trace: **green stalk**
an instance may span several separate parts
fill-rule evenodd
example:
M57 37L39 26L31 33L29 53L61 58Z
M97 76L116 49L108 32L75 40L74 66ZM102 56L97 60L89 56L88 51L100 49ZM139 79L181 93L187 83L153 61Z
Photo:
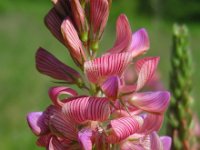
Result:
M191 77L192 73L192 69L190 51L188 44L189 44L188 35L188 30L186 26L184 25L174 25L173 32L173 46L171 54L171 66L170 81L171 99L171 103L168 112L169 119L168 122L168 133L172 138L173 142L172 143L172 149L175 150L190 150L195 137L192 137L191 131L192 121L192 100L191 95L192 81Z

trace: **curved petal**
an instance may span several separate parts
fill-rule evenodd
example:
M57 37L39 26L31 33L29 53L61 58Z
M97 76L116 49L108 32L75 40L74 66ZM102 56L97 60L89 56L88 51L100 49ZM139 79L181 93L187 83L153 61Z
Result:
M109 8L108 1L106 0L90 0L90 19L92 27L93 33L95 37L94 38L95 40L99 40L103 32L107 22L109 14Z
M65 147L64 147L58 139L54 136L52 137L51 137L48 148L46 149L51 150L64 150L67 148Z
M123 117L118 119L112 120L111 119L110 126L110 130L111 130L107 138L107 141L110 143L116 143L123 140L129 136L137 132L141 126L143 122L143 119L141 117L137 116L130 116L132 117L128 116L130 117Z
M147 135L148 134L152 133L154 131L159 131L161 127L163 122L164 116L163 114L159 115L160 114L146 114L148 115L144 116L144 122L142 126L138 132L139 133Z
M44 147L48 147L49 142L52 135L50 134L47 134L43 135L39 136L39 137L36 142L37 146Z
M49 121L49 126L52 132L57 135L60 136L61 136L70 140L77 140L77 131L75 123L73 122L68 118L64 114L61 109L54 107L54 109L51 109L49 112L50 116Z
M111 54L125 52L129 46L130 45L132 33L130 25L128 20L126 16L127 15L122 14L118 17L116 25L116 40L114 46L109 50L108 50L106 54Z
M134 57L138 56L138 55L142 54L148 50L150 46L149 47L150 43L149 40L148 35L145 29L141 28L143 29L140 29L133 34L132 37L131 43L129 47L128 51L130 51L134 53Z
M43 74L47 75L51 77L59 80L63 80L69 83L75 83L78 78L81 78L80 74L76 71L70 67L66 65L53 56L53 55L44 49L43 48L39 48L37 51L36 56L36 67L39 72Z
M41 135L46 134L49 130L48 126L45 124L45 120L47 117L45 112L32 112L28 114L27 117L27 121L29 126L34 134L38 136Z
M116 54L103 56L99 58L97 58L93 60L85 62L84 66L85 72L89 80L94 83L101 83L105 81L108 77L113 76L120 76L124 70L130 62L132 58L132 56L128 53L119 53L121 54Z
M61 106L64 104L60 98L58 97L62 95L70 96L75 97L73 96L78 96L78 93L74 90L68 87L56 86L55 87L51 87L49 90L49 95L51 99L54 104L54 105Z
M172 141L171 137L167 136L161 136L160 139L163 145L163 150L170 150L171 148Z
M86 58L83 48L82 43L79 38L78 34L72 22L68 16L62 23L61 27L61 31L63 35L65 44L68 48L71 56L72 56L73 59L76 64L80 66L83 64Z
M135 68L136 66L136 71L138 72L138 76L137 85L136 91L140 90L153 76L157 67L159 61L159 57L149 57L142 59L136 62Z
M52 8L45 17L46 18L44 20L45 24L50 31L60 42L64 44L64 40L62 35L61 30L60 28L62 23L62 19L58 14L56 10L56 8Z
M129 100L128 99L129 104L130 104L139 108L145 111L155 113L164 113L166 110L169 104L170 98L170 93L166 91L159 91L157 92L149 92L137 93L133 94Z
M80 132L79 130L78 137L78 138L81 144L84 149L85 150L92 150L92 143L91 139L92 135L92 130L87 128L82 129Z
M113 76L109 78L101 85L101 88L106 96L109 98L112 98L110 99L115 100L117 98L119 90L120 82L120 80L118 76Z
M106 120L109 116L110 114L110 110L109 101L107 98L93 97L80 97L68 102L63 105L63 111L67 117L68 117L73 121L79 123L84 123L84 122L89 120L98 121L102 121Z
M161 142L159 137L157 133L155 132L151 133L150 135L151 149L154 150L163 150L163 147L162 142Z

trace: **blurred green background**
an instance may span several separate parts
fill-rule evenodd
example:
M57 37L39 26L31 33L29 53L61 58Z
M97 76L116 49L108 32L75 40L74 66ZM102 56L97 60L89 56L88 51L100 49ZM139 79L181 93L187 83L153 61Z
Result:
M35 144L36 137L31 132L26 123L26 114L31 111L37 111L44 110L46 106L50 103L47 92L49 86L53 85L52 80L49 78L38 73L35 68L34 58L36 49L41 46L47 49L69 65L75 66L74 65L69 57L67 50L55 39L45 27L43 21L43 17L51 7L51 3L50 0L8 0L6 1L0 0L0 64L1 68L0 75L0 145L0 150L9 150L13 149L22 150L27 149L31 150L38 149ZM172 32L172 26L174 22L186 23L190 31L190 45L192 53L194 65L193 87L194 105L194 111L195 109L200 117L200 103L198 94L200 87L200 71L199 67L200 63L200 48L199 44L200 38L200 1L198 0L140 0L124 0L113 0L112 10L104 36L101 45L101 49L104 50L112 46L115 38L115 23L117 16L121 13L126 13L131 23L133 31L142 27L146 28L149 34L151 43L151 48L147 55L156 56L161 56L159 67L163 81L167 89L168 85L168 79L170 67L170 59L169 59L172 41L171 42Z

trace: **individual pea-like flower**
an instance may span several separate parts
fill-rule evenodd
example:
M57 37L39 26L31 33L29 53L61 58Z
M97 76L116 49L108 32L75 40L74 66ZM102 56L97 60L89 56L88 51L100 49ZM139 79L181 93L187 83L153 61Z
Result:
M99 42L101 38L107 22L111 4L111 0L52 0L54 6L49 12L45 18L45 22L48 28L52 33L63 45L67 47L70 54L76 65L81 69L82 74L59 60L54 56L43 48L39 48L36 54L36 67L39 72L62 82L57 82L64 84L75 84L80 88L82 92L78 92L67 85L54 86L50 88L48 93L52 103L47 107L45 111L37 112L32 112L27 115L27 122L32 131L38 138L37 145L45 148L49 150L78 150L82 149L87 150L107 150L111 149L132 150L170 150L171 142L171 138L166 136L159 137L157 133L161 127L164 119L164 114L169 104L170 96L169 92L163 90L144 91L145 88L155 76L154 75L160 59L159 57L146 57L139 60L135 58L145 53L149 48L149 38L146 30L142 28L137 31L132 33L129 22L126 16L122 13L118 18L116 24L116 39L112 48L108 49L102 56L96 57ZM129 81L133 77L134 79Z

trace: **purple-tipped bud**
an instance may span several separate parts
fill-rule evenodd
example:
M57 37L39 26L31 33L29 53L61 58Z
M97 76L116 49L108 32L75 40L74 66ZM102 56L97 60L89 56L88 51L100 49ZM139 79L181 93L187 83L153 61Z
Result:
M82 43L79 38L78 34L72 22L68 16L63 22L61 26L61 30L63 35L65 44L68 48L71 55L74 61L78 66L82 66L85 60L85 54L83 48Z
M108 19L109 13L109 7L108 0L90 0L90 18L93 34L94 35L93 40L95 41L100 39L106 25Z

